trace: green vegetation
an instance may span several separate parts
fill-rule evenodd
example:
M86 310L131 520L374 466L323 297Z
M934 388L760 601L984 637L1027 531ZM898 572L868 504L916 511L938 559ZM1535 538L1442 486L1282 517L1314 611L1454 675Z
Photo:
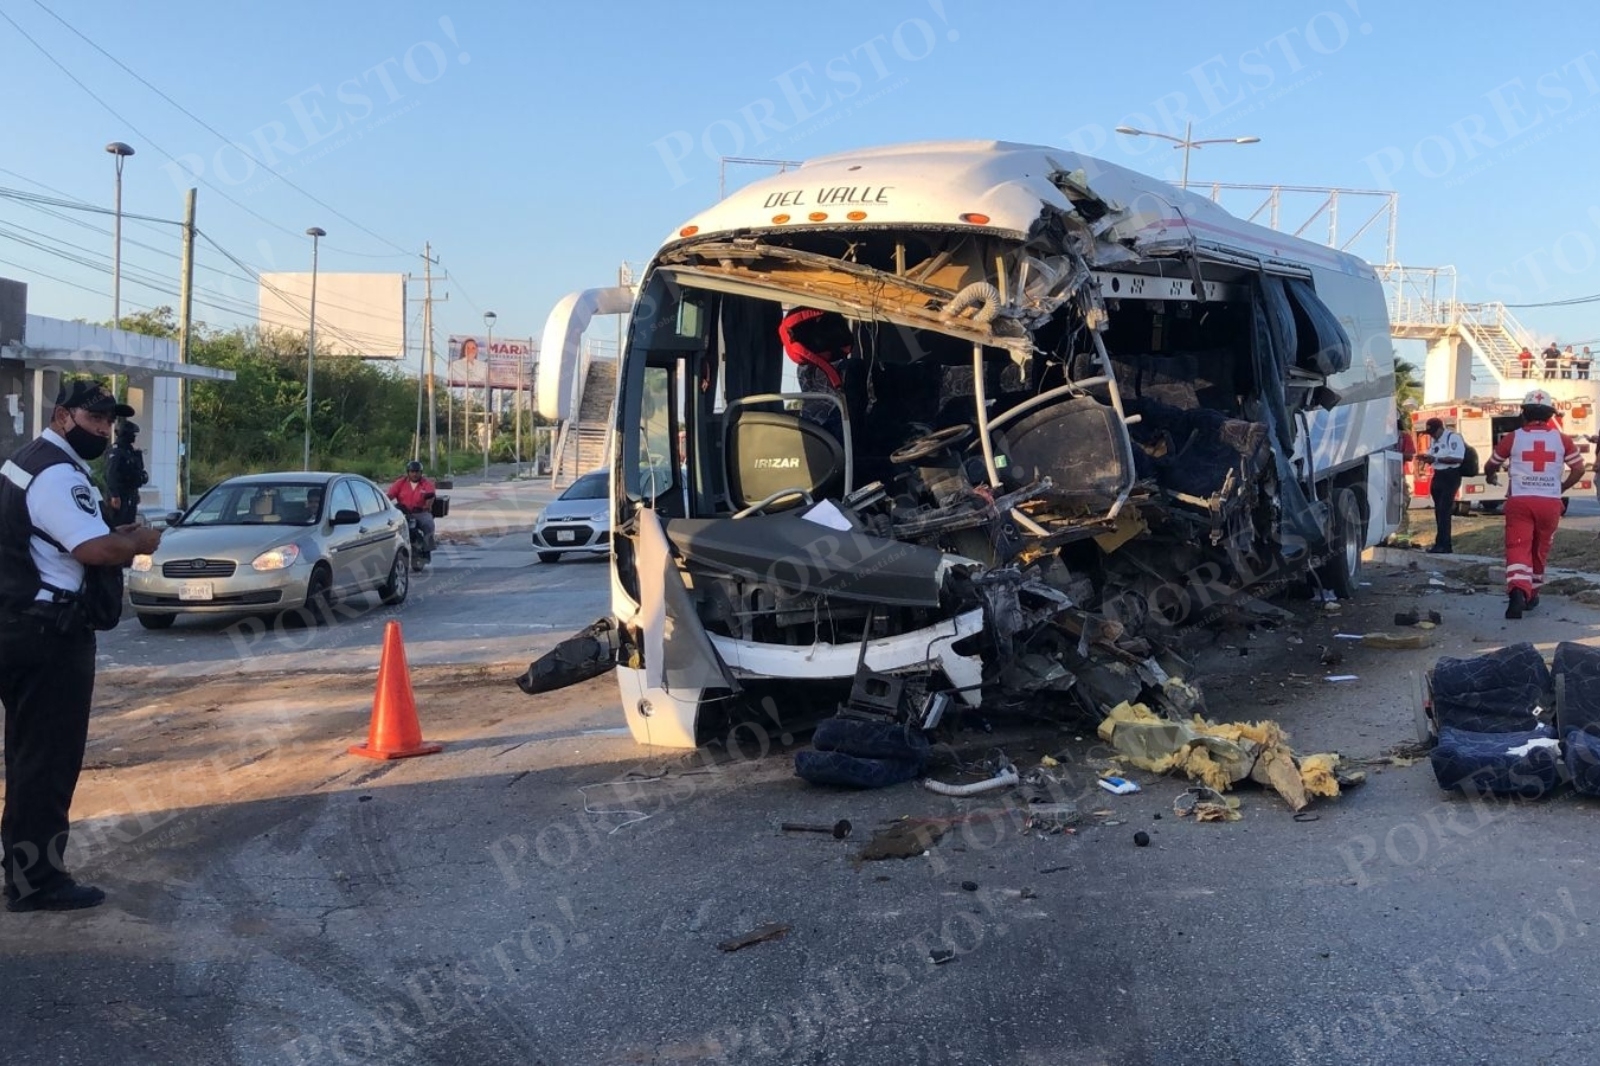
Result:
M1418 368L1405 360L1396 358L1394 371L1396 404L1402 411L1406 410L1405 404L1409 401L1415 405L1422 403L1423 383L1417 376Z
M300 468L304 448L306 359L304 335L239 328L218 331L198 324L191 339L190 359L192 363L231 370L237 378L230 382L199 381L190 386L192 482L196 490L241 473ZM392 364L318 354L315 372L311 447L313 468L359 473L383 482L398 476L415 451L419 383ZM440 470L472 471L482 462L481 449L464 447L461 438L464 413L458 401L453 412L446 411L446 393L437 392ZM168 307L124 317L122 328L168 338L177 336L176 315ZM509 416L498 428L490 456L493 462L512 461L514 436ZM456 434L454 453L447 456L447 429L453 418ZM532 456L525 422L524 458Z

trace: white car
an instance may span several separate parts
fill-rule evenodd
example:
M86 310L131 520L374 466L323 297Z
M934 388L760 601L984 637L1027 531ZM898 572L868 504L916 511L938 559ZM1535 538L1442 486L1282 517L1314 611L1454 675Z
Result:
M532 542L542 563L555 563L565 554L608 555L610 549L609 472L602 469L584 475L567 488L557 499L547 506L538 519L532 534Z

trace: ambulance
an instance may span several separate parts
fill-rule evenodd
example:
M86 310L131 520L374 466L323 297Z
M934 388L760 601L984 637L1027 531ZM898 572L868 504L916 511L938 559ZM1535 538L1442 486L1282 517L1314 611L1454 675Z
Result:
M1521 399L1478 397L1418 408L1412 416L1418 455L1432 445L1432 438L1420 429L1432 418L1439 418L1447 428L1456 430L1478 454L1480 467L1488 462L1495 444L1505 435L1521 426ZM1586 474L1563 498L1563 513L1567 512L1572 494L1593 492L1593 446L1586 438L1600 432L1594 399L1556 399L1557 425L1572 438L1585 458ZM1504 476L1493 486L1481 474L1463 479L1456 499L1455 514L1466 515L1477 509L1486 514L1499 514L1506 498L1508 479ZM1432 466L1412 460L1407 462L1412 507L1431 507Z

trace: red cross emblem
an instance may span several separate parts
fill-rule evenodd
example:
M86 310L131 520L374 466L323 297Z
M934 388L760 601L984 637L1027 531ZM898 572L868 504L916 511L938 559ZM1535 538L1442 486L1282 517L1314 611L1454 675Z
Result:
M1558 459L1558 455L1548 449L1545 442L1541 439L1536 442L1533 448L1526 450L1520 454L1520 459L1531 465L1535 473L1542 473L1546 466Z

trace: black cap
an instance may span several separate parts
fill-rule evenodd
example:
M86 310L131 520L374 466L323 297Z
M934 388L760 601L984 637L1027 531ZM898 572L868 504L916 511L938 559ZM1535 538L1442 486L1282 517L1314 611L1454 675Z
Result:
M131 406L119 402L104 384L92 378L70 378L63 381L55 402L56 406L71 409L81 409L93 413L108 414L123 418L131 417L136 413Z
M407 472L421 472L423 469L423 465L418 460L412 460L407 465Z

